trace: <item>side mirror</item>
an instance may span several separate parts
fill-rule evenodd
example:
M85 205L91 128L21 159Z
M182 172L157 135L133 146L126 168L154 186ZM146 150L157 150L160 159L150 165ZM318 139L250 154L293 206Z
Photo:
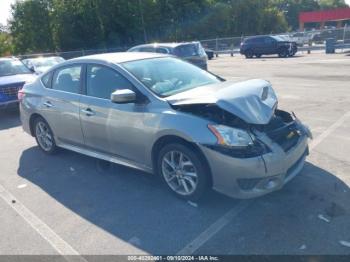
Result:
M112 102L121 104L124 103L132 103L136 101L136 93L133 91L129 89L120 89L122 90L117 90L111 94L111 100Z

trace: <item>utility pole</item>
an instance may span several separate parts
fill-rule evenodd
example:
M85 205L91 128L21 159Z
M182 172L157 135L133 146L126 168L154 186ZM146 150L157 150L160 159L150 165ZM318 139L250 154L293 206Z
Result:
M139 2L139 10L141 18L142 28L143 28L144 40L145 43L148 43L147 34L144 21L144 16L143 12L142 1L141 3L142 0L137 1Z

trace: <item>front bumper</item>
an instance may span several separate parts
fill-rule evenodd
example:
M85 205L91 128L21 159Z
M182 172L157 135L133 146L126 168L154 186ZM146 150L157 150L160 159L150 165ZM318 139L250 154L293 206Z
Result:
M271 152L258 157L246 158L234 158L220 153L205 146L200 146L208 161L210 166L213 180L213 189L231 197L244 199L257 197L280 189L302 170L308 151L308 139L306 133L299 138L297 144L285 153L280 146L272 141L268 142Z

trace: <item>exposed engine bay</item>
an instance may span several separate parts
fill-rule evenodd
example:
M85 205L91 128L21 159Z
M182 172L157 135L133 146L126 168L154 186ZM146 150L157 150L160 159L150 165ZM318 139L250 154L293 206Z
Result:
M246 129L250 126L246 122L232 114L222 109L215 104L188 104L190 105L173 106L173 108L179 111L184 112L191 114L210 120L219 124L225 125L233 127Z
M285 111L275 109L274 113L269 123L263 125L247 123L238 117L220 108L214 104L195 104L191 105L172 106L177 110L198 116L212 121L218 124L220 124L249 131L255 135L260 132L265 133L269 138L282 147L285 152L287 152L297 144L300 137L303 132L303 128L298 123L293 115ZM253 156L245 152L244 156ZM264 150L264 152L268 152L268 150Z

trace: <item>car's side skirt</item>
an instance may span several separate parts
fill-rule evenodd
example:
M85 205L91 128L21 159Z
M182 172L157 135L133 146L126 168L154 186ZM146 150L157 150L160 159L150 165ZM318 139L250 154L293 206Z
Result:
M89 149L85 149L80 147L67 144L63 143L57 143L57 146L63 148L92 157L94 157L103 160L126 166L153 174L153 172L152 168L136 163L132 161L123 159L116 156L113 156L102 153L97 152Z

